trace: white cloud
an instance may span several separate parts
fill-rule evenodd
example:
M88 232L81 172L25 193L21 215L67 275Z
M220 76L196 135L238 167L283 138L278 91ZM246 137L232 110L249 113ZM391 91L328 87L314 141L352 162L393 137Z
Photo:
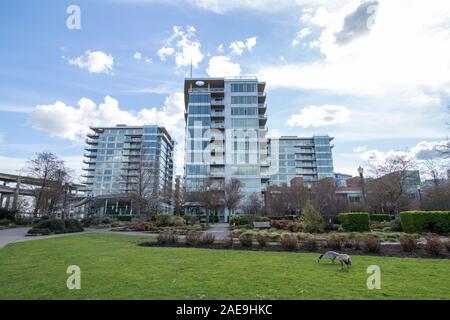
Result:
M301 63L286 65L264 66L259 74L261 78L270 79L272 87L279 87L312 90L323 90L334 93L382 98L389 97L405 103L420 104L436 103L440 92L450 85L450 16L450 2L437 1L405 0L392 1L380 0L374 24L368 29L366 25L360 21L352 31L345 19L354 18L361 2L353 2L335 11L322 7L316 10L314 17L310 19L308 27L322 30L319 40L321 53L325 57L309 64ZM365 22L370 23L373 15L367 15ZM336 38L339 33L340 43ZM316 47L318 42L312 42ZM345 41L341 38L346 35Z
M256 44L257 42L257 37L250 37L252 38L248 38L245 42L243 41L236 41L231 43L229 47L231 49L231 53L234 54L238 55L242 55L245 49L248 49L246 50L251 51Z
M257 37L251 37L246 40L246 47L250 52L255 45L256 45L257 41Z
M218 54L219 53L223 53L224 51L224 45L222 44L220 44L217 49Z
M134 59L137 60L141 60L142 58L142 53L138 52L135 52L135 54L133 56Z
M114 58L109 54L107 54L101 51L93 51L87 50L84 55L69 60L69 64L78 66L83 69L87 69L91 73L104 73L108 74L112 73L114 64Z
M175 56L175 61L177 68L193 65L193 67L198 68L204 57L203 53L201 51L201 44L196 38L196 29L192 26L188 26L184 28L177 26L173 26L173 33L166 41L166 46L164 46L158 50L158 55L163 62L170 56Z
M366 151L367 151L368 148L367 145L363 145L365 146L360 146L353 149L353 152L358 153L362 153Z
M292 42L292 46L297 46L303 38L311 34L313 32L308 28L303 28L298 32Z
M98 106L91 100L87 98L80 99L78 103L78 107L73 107L61 102L57 102L51 105L38 105L30 115L29 122L34 128L45 131L56 137L75 141L83 139L90 126L104 126L115 125L121 123L130 125L155 124L166 126L168 130L173 129L183 118L184 106L183 93L174 93L166 99L164 105L161 109L155 108L142 109L136 112L119 109L119 101L109 96L105 97L104 102Z
M161 61L166 61L167 57L171 56L175 53L175 49L174 49L170 47L165 47L160 48L157 53Z
M292 115L291 118L286 122L290 126L301 126L305 128L312 127L318 127L331 125L338 124L342 124L346 123L350 121L350 112L347 108L343 106L329 105L317 106L311 105L304 108L297 114Z
M240 76L241 72L241 68L239 64L231 62L229 57L223 56L213 56L209 61L208 67L206 71L209 76L212 77Z
M78 142L82 143L91 126L114 126L118 124L136 125L153 124L164 126L178 143L177 147L177 151L180 155L178 160L183 159L184 149L184 97L182 92L176 92L166 98L164 104L161 108L147 108L135 111L119 109L119 101L108 96L105 98L103 103L98 106L92 100L85 98L80 99L78 103L78 107L73 107L61 102L57 102L52 105L38 105L30 115L28 122L36 129L48 132L51 136ZM182 170L183 163L178 161L177 166L178 170Z
M443 168L449 167L450 163L449 159L444 159L440 152L446 146L450 146L450 141L421 141L414 146L409 150L402 151L398 150L381 151L376 149L367 150L367 147L354 149L354 153L358 155L360 159L372 165L383 164L387 159L398 156L404 156L414 161L419 169L423 169L424 165L427 160L435 160Z

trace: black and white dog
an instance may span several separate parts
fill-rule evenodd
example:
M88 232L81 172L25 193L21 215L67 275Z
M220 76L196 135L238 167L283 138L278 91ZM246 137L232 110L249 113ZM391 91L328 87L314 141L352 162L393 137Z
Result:
M350 256L346 254L340 254L336 252L332 251L329 251L324 254L320 255L317 262L319 263L320 262L322 258L329 259L334 263L336 259L340 262L340 270L344 269L343 268L343 264L345 263L348 269L352 262Z

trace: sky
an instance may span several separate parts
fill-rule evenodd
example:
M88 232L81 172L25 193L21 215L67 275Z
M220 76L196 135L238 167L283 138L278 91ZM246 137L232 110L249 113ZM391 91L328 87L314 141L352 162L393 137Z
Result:
M182 174L183 163L184 129L183 80L189 75L192 60L194 77L252 75L267 83L268 125L272 135L300 135L328 134L334 137L334 171L356 175L358 166L382 160L392 154L405 153L419 161L433 158L448 166L448 161L441 160L436 150L448 141L449 132L450 78L450 2L445 0L380 0L376 1L330 0L193 0L189 1L175 0L19 0L0 3L0 172L21 173L28 161L41 151L55 152L77 175L81 172L85 136L90 126L124 124L135 125L156 123L166 127L178 143L176 153L177 173Z

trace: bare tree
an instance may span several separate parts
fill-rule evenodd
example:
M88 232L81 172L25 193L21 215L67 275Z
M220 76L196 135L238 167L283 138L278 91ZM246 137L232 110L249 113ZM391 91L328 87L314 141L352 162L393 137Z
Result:
M424 190L423 209L428 210L443 210L445 211L450 210L450 183L446 182L448 183L438 185L428 189Z
M243 207L245 213L253 217L253 221L254 220L256 216L260 214L263 208L261 200L260 195L256 193L252 193L248 198Z
M426 160L425 165L426 173L430 176L434 186L436 187L440 185L445 176L445 174L442 168L437 161L436 161L432 159L428 159L430 160Z
M181 177L177 176L175 182L174 201L174 211L176 215L181 215L183 210L184 198L184 191L182 186Z
M36 158L29 161L27 170L30 176L39 179L39 186L34 189L35 193L35 200L34 215L43 214L52 214L56 208L57 205L61 200L64 194L64 187L67 182L69 182L70 178L69 170L65 166L64 161L60 160L55 154L48 152L44 152L37 154Z
M344 208L347 208L346 204L340 198L336 196L336 187L334 179L330 178L326 178L320 180L312 186L313 201L316 208L325 216L329 218L335 216L339 212L345 211Z
M139 217L148 220L152 215L160 213L164 199L164 190L161 190L158 171L159 171L158 163L149 158L139 160L141 161L125 169L122 175L123 180L126 184L127 193L132 201Z
M406 208L410 204L412 199L407 194L407 186L411 184L410 180L414 180L413 172L412 171L415 166L414 160L406 154L397 154L389 157L382 163L372 167L372 171L376 174L377 178L367 183L368 192L367 193L367 201L374 211L380 211L384 213L392 212L393 213L398 214L400 210ZM418 186L412 186L415 188Z
M240 180L232 178L229 182L225 183L224 188L224 202L225 206L229 211L230 215L233 215L235 210L239 205L239 204L243 197L243 195L241 191L242 187Z
M205 209L206 217L206 225L209 226L211 212L216 210L224 205L223 184L214 184L213 180L209 178L206 182L194 191L189 193L189 197L190 201L196 202Z

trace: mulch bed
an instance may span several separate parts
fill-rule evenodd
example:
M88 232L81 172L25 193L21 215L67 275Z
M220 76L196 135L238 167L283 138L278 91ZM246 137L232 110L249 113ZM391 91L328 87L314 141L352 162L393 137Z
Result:
M250 251L273 252L309 253L323 253L327 251L337 251L340 253L344 253L355 256L359 255L370 256L402 257L407 258L418 258L441 259L450 259L450 253L444 252L439 256L434 256L427 253L424 249L420 247L410 253L408 252L404 252L399 244L395 244L383 245L379 253L364 252L363 250L358 250L351 248L343 248L340 250L335 250L325 247L319 247L317 250L309 251L301 247L295 250L288 250L284 249L279 245L275 245L271 244L265 247L261 247L257 245L253 245L252 247L245 247L235 242L231 247L221 243L216 243L209 245L188 245L182 242L171 244L163 244L156 242L142 242L137 245L143 247L156 247L179 248L215 249L220 250L239 250Z

